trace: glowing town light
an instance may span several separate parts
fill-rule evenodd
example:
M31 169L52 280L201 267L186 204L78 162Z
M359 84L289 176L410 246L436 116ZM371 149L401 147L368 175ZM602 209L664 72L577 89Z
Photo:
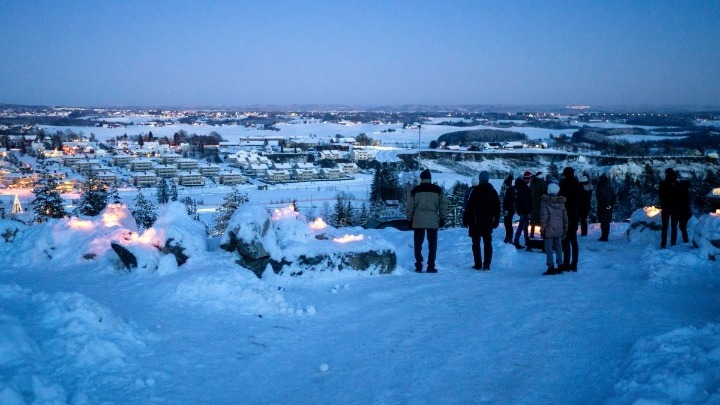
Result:
M327 226L327 225L322 218L318 217L313 222L309 223L309 227L314 230L322 230L328 227Z
M88 231L94 229L95 226L93 222L88 220L82 220L76 217L73 217L69 220L68 225L71 229L78 230L86 230Z
M661 213L661 209L659 209L654 206L649 206L651 207L644 207L643 209L647 216L649 217L653 217Z
M334 242L343 243L347 243L352 242L361 241L364 239L364 235L351 235L347 234L343 236L338 238L334 238L333 240Z

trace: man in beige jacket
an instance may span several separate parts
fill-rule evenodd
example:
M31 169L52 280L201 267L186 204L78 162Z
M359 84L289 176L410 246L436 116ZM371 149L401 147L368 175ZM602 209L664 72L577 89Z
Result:
M448 205L448 201L441 187L431 183L431 172L426 169L420 173L420 184L412 189L407 199L406 211L407 219L414 232L415 272L422 272L423 261L422 246L426 233L428 241L428 250L427 273L437 273L435 263L437 248L438 229L444 226Z

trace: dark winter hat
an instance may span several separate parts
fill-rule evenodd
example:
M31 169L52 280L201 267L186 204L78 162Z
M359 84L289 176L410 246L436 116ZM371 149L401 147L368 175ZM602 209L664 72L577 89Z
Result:
M525 171L523 175L523 180L528 181L530 181L532 178L532 173L529 171Z
M508 176L504 181L505 186L508 186L506 187L512 186L513 182L513 180L512 176Z
M423 180L430 180L431 178L431 173L429 169L424 169L420 174L420 179Z
M480 183L485 183L489 182L490 175L489 174L487 171L481 171L478 177Z
M571 167L565 167L562 172L565 177L569 177L574 176L574 169Z

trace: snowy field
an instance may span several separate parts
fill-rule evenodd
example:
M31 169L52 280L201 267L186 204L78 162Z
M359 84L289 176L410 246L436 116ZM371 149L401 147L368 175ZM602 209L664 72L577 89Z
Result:
M87 135L94 133L98 139L105 140L125 134L132 135L152 133L158 137L166 136L170 138L178 131L183 130L190 134L206 135L213 131L217 132L227 141L235 141L241 137L258 136L308 137L313 135L320 139L328 140L339 134L344 137L355 137L363 132L373 138L382 141L384 145L416 148L418 141L418 129L403 129L401 123L387 124L374 124L370 123L354 124L345 124L294 121L290 123L282 123L275 125L281 131L262 130L236 125L211 126L204 124L181 124L170 122L164 126L157 127L141 124L149 120L148 116L129 116L124 118L105 120L133 123L123 128L74 127L42 126L49 133L68 130ZM495 127L480 125L469 127L456 127L438 124L443 121L461 121L434 117L431 124L422 125L420 132L420 140L422 147L427 147L431 141L446 133L464 130L485 129L499 129ZM549 139L551 135L572 135L577 129L564 129L560 130L520 126L509 128L499 128L526 134L530 140L540 140ZM629 141L660 140L668 138L661 134L640 137L630 136L622 138ZM591 126L603 128L632 128L633 126L615 123L592 123ZM651 131L658 127L637 126ZM382 132L393 129L395 132Z
M14 241L0 244L0 404L97 404L298 403L347 404L623 404L720 403L720 267L701 251L683 244L659 251L657 232L627 237L628 224L613 224L610 243L600 243L598 225L591 225L589 236L580 238L579 272L543 278L545 255L502 244L503 226L494 232L495 253L490 272L473 272L468 231L460 228L440 231L437 275L413 273L412 233L393 230L339 229L336 233L361 234L391 246L399 261L393 274L315 271L296 277L266 271L261 280L235 263L237 255L219 250L204 251L192 226L173 230L173 236L190 246L190 259L181 267L162 259L157 270L121 271L118 260L103 242L126 232L116 226L105 231L97 220L65 219L22 229ZM163 225L157 225L136 240L156 237ZM89 249L99 254L93 261L80 258ZM167 230L187 219L164 221ZM288 231L277 238L292 240L294 234Z

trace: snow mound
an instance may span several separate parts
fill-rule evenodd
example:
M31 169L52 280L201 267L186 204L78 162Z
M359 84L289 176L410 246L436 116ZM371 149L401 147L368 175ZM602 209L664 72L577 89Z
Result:
M629 240L634 244L640 244L645 245L650 244L659 247L661 239L662 221L661 209L651 206L642 208L637 210L631 215L630 222L627 233ZM698 219L693 217L689 221L687 226L688 234L692 234L694 228L698 223ZM678 238L681 242L681 236L678 229ZM668 240L670 237L670 230L668 230Z
M196 273L193 277L179 283L175 291L174 298L181 304L189 304L204 307L212 311L227 310L247 315L299 315L314 314L316 310L311 306L306 307L288 304L284 297L282 288L273 286L259 279L249 272L232 269L213 272Z
M701 216L699 223L694 228L692 235L693 246L697 247L699 250L698 254L702 259L715 261L720 251L720 214L712 213Z
M720 325L709 324L703 328L699 329L692 327L678 329L662 335L640 339L634 346L622 379L615 387L616 397L607 402L612 405L631 404L666 404L675 403L716 404L720 403Z
M96 403L111 400L100 396L110 388L115 389L127 387L140 372L135 359L146 352L145 341L151 337L138 331L113 314L109 309L82 295L75 293L37 293L17 286L0 285L0 363L0 403Z
M718 266L699 255L697 249L690 249L685 246L681 250L669 249L659 249L652 247L647 247L643 255L642 263L649 268L649 277L650 281L658 284L681 285L705 285L711 287L720 284L720 271L718 271Z

